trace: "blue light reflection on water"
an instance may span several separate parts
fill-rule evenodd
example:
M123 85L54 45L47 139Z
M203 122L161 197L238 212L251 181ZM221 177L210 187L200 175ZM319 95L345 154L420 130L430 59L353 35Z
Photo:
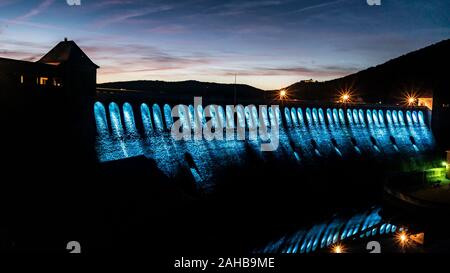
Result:
M254 251L254 253L265 254L300 254L312 252L327 248L336 243L348 240L354 240L362 238L392 234L396 232L397 226L382 218L380 215L381 208L375 207L364 212L355 214L349 217L335 216L331 219L297 231L292 234L285 234L280 238Z
M386 111L376 110L349 109L345 112L342 108L326 109L326 118L322 108L284 108L282 114L278 108L267 107L262 114L265 124L272 125L277 119L280 126L280 148L272 153L276 158L291 159L303 164L307 162L314 164L318 156L325 158L337 155L344 158L354 156L356 152L373 157L387 158L394 154L401 154L407 158L434 149L434 139L430 130L424 122L424 115L422 111L414 111L406 115L409 122L404 122L403 110L390 110ZM170 131L165 129L173 123L170 105L164 105L164 116L161 112L160 105L154 104L150 109L147 104L142 104L138 110L142 113L134 113L131 105L126 103L120 107L114 102L109 104L107 108L100 102L96 102L93 107L97 129L97 154L101 162L116 160L139 155L144 155L155 160L160 169L170 177L176 174L180 167L189 167L184 159L186 152L192 156L201 181L207 181L217 169L233 164L240 165L245 161L246 152L245 141L241 140L222 141L218 140L209 141L199 140L174 141L170 135ZM221 129L221 124L232 123L232 129L236 123L242 128L255 128L261 125L256 107L244 107L240 105L236 108L237 114L228 106L225 113L222 107L214 108L214 122L217 128ZM185 130L190 130L206 124L205 113L200 105L196 111L201 123L195 124L193 105L180 109ZM247 141L258 156L264 156L259 150L261 139ZM136 118L141 118L143 127L141 135L136 127ZM286 127L281 120L282 115L285 122Z

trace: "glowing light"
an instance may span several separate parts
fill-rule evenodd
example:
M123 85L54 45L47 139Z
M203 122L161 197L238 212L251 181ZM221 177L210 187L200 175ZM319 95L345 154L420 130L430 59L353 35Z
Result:
M407 232L403 230L404 231L399 232L395 235L395 239L397 243L401 248L405 248L411 245L411 242L409 234L407 234Z
M279 94L281 100L285 99L287 97L287 93L286 90L281 90Z
M407 236L404 234L400 234L400 238L399 236L401 242L404 243L407 241Z
M414 105L417 99L414 97L409 97L407 100L409 106L410 106Z
M444 167L447 167L448 166L447 162L443 161L442 161L441 165Z
M418 96L417 92L412 91L410 92L405 92L404 95L404 104L408 105L409 106L413 106L418 105L419 99L418 101Z
M415 234L410 236L410 239L416 243L420 245L423 245L424 243L425 235L422 231L422 233Z
M351 89L344 89L339 92L339 102L344 103L348 103L352 102L353 92L352 93Z
M345 253L346 251L345 247L341 244L337 244L331 247L333 248L331 249L332 253L341 254L341 253Z

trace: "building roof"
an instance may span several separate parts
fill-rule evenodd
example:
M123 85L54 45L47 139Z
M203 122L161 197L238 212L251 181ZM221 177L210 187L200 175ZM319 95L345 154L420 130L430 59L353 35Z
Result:
M74 41L69 41L66 39L59 43L43 57L37 63L43 63L51 65L58 65L67 63L82 66L91 66L96 68L100 67L94 63L78 46Z

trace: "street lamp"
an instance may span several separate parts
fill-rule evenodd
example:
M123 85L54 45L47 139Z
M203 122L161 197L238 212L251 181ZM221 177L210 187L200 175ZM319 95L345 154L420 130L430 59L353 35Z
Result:
M415 105L415 104L417 100L417 98L412 96L411 96L407 98L407 102L409 106L411 106Z
M343 103L347 103L350 99L350 95L346 93L347 94L343 94L341 97L341 99Z
M334 245L331 250L332 253L338 254L345 253L346 251L345 247L341 244L339 243L335 245Z
M395 235L395 239L398 245L403 249L408 247L409 245L410 247L410 238L409 234L405 231L403 230Z
M417 92L415 91L410 91L408 92L404 92L404 103L409 106L412 106L417 105L418 101L418 97L419 97Z
M354 95L353 90L354 89L348 88L342 88L344 89L340 89L338 93L338 102L343 103L351 103Z

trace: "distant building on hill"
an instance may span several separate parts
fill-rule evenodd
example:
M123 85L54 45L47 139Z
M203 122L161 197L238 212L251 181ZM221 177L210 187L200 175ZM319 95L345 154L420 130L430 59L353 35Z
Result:
M316 80L310 79L308 80L303 80L300 82L305 83L315 83L319 82Z

